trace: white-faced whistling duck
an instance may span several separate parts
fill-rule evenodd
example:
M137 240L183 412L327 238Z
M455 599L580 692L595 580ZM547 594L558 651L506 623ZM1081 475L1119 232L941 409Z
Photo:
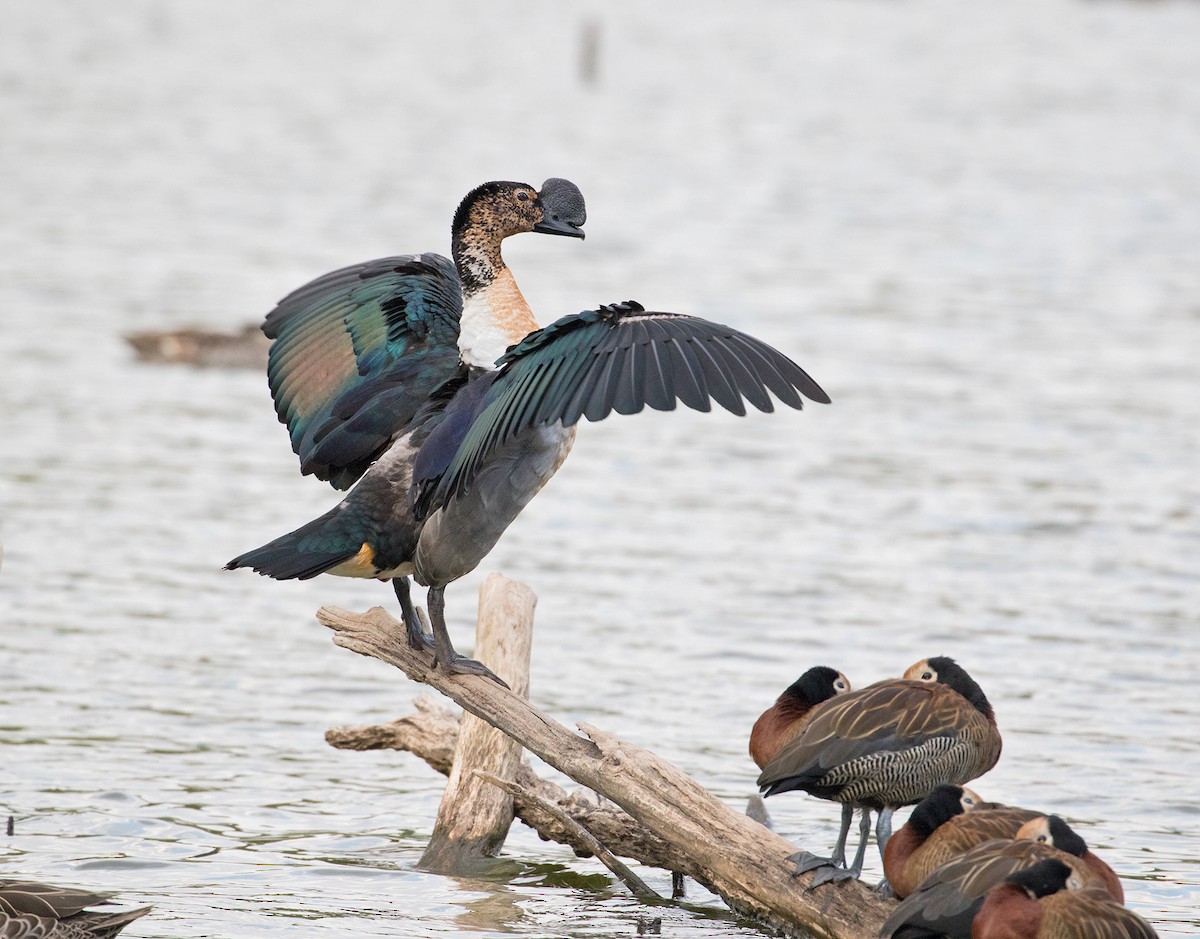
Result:
M940 785L915 807L906 824L897 830L887 842L883 859L884 875L895 897L901 899L909 894L936 868L978 844L997 838L1013 839L1023 824L1043 816L1039 812L1016 807L984 802L972 791L959 786Z
M761 771L781 748L799 735L808 722L814 710L835 696L852 690L849 681L843 673L825 666L816 666L808 670L778 696L774 704L760 715L753 726L749 741L749 754ZM845 841L854 808L847 806L842 809L845 823L831 859L835 865L845 866ZM771 827L763 806L763 823ZM757 804L762 807L760 797Z
M150 907L114 912L88 909L109 904L113 895L28 881L0 879L0 939L111 939L130 923L149 912Z
M1016 838L1040 842L1050 845L1079 859L1098 877L1109 894L1118 902L1124 903L1124 893L1119 878L1111 866L1091 852L1082 838L1058 815L1042 816L1031 819L1020 827L1016 834Z
M976 682L949 657L933 657L910 666L902 679L885 680L838 697L824 704L795 739L781 749L759 777L758 785L765 796L797 789L825 799L863 810L860 842L853 865L841 869L830 860L803 851L794 857L797 874L820 868L811 885L860 876L870 827L869 810L880 812L875 835L882 856L890 833L890 818L896 807L919 802L941 783L961 785L988 771L999 758L1001 742L990 703ZM849 826L843 812L843 832Z
M1142 918L1116 901L1103 889L1083 886L1070 866L1056 859L1047 859L1011 875L988 892L972 926L971 939L1151 939L1157 935L1153 928Z
M276 579L306 579L322 573L393 581L411 647L432 652L436 667L498 679L480 663L455 653L444 621L444 589L478 565L516 516L560 466L572 446L577 421L677 406L710 411L712 401L737 414L746 414L746 402L763 411L774 410L771 395L792 408L802 408L802 396L828 403L828 396L797 364L769 345L725 326L680 314L648 311L633 301L567 316L540 330L500 253L504 237L528 231L582 237L586 206L578 188L564 179L549 179L540 192L523 183L491 182L474 189L461 203L452 222L452 262L436 253L391 257L328 273L283 298L262 327L272 341L267 375L278 415L287 426L302 469L351 492L327 514L228 563L226 568L248 567ZM427 587L432 636L426 634L410 598L409 576Z
M1089 852L1085 842L1061 820L1055 825L1057 846L1045 840L1033 840L1041 829L1029 823L1021 828L1018 840L996 839L984 842L951 859L933 871L901 902L882 927L879 936L892 939L915 939L931 936L945 936L951 939L971 939L971 924L988 891L1012 875L1047 859L1054 859L1068 865L1083 885L1109 891L1109 878L1082 859ZM1110 894L1117 903L1122 902L1123 892L1117 882L1115 894Z
M817 666L809 669L779 695L774 704L760 715L753 726L749 741L749 753L758 767L762 770L783 746L796 737L807 723L815 707L837 695L852 691L850 683L843 673L826 666Z

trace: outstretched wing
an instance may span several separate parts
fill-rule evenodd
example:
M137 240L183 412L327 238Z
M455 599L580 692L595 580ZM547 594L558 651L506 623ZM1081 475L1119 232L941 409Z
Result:
M262 329L273 342L269 353L268 380L280 421L286 424L303 473L316 475L340 489L347 489L406 427L425 400L460 370L457 342L462 301L461 288L453 263L440 255L428 253L386 258L337 270L314 280L285 297L268 316Z
M568 316L526 337L498 360L500 371L481 409L451 459L417 477L418 502L430 511L466 489L486 458L507 441L531 427L559 421L569 427L583 418L597 422L613 411L632 415L647 406L657 410L674 410L677 401L696 410L709 411L713 400L736 415L746 414L745 401L762 411L773 411L772 394L789 407L802 408L803 396L826 404L831 399L794 361L764 342L729 327L683 314L648 311L633 301Z

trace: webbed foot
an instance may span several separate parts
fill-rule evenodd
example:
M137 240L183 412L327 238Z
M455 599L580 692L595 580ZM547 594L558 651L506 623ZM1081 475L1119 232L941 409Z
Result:
M836 882L858 878L860 873L852 869L830 865L816 869L808 889L813 889L825 883Z
M808 851L800 851L786 858L795 864L795 869L791 876L797 876L821 868L840 868L832 858L818 856Z
M436 654L433 663L434 668L444 668L450 675L474 674L490 679L506 689L511 690L509 685L486 666L476 660L451 651L448 658L448 664L444 664L444 660L442 654Z

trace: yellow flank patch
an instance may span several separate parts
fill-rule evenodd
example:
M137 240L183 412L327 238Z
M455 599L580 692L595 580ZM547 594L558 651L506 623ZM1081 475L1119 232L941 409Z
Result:
M349 564L356 568L360 568L369 571L373 573L375 568L374 561L374 552L370 545L364 542L359 551Z

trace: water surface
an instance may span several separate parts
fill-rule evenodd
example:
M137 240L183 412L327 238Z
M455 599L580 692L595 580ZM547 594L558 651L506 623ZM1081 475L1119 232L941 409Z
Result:
M514 238L505 252L541 320L621 298L732 322L789 351L831 392L834 405L772 415L650 414L584 427L570 462L477 571L447 591L453 634L468 647L477 585L489 569L529 582L540 594L532 697L563 722L587 720L665 755L740 809L757 775L744 750L753 718L809 664L832 664L863 685L935 653L956 656L992 697L1006 741L1001 763L974 786L988 797L1060 812L1123 876L1130 904L1171 936L1200 926L1200 707L1195 690L1200 661L1200 379L1200 4L1024 0L969 10L947 0L690 3L687 17L624 0L601 5L272 2L225 8L146 0L104 10L55 1L9 5L0 45L0 310L0 542L0 813L15 815L17 836L0 840L4 873L110 889L156 908L126 936L631 935L640 907L597 865L516 826L505 851L518 865L489 882L447 879L417 871L443 781L408 755L331 751L321 739L327 726L396 718L419 689L389 668L333 647L312 611L393 602L387 587L332 578L279 585L220 565L332 505L333 490L299 475L258 373L135 365L123 332L188 325L238 329L303 281L345 263L406 251L448 249L448 220L460 196L483 179L571 177L589 199L588 240ZM833 841L838 809L800 796L770 800L779 829L808 847ZM756 936L695 887L696 908L656 910L674 936ZM599 73L589 85L579 72L586 23L599 24Z

